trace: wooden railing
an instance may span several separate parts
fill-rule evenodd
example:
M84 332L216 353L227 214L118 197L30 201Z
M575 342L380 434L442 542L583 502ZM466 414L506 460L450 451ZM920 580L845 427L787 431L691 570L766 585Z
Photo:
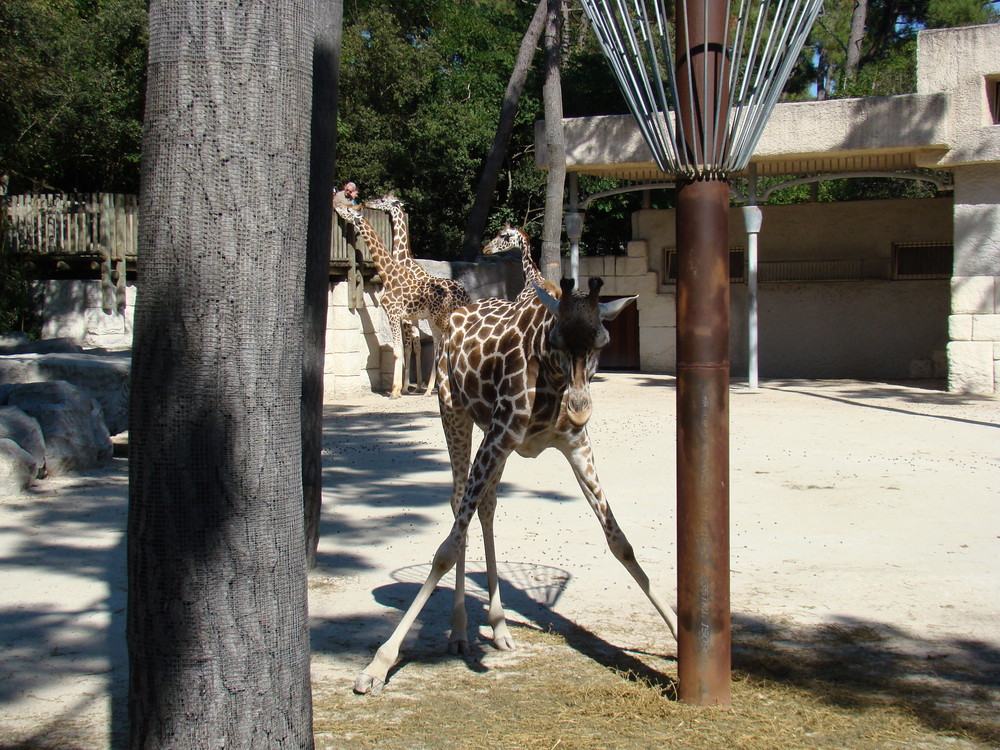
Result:
M103 193L90 194L35 194L10 196L7 200L7 210L9 221L6 241L8 250L15 253L70 256L96 256L114 261L135 260L137 245L137 200L135 195Z
M9 222L7 234L7 250L14 253L68 256L87 256L134 261L137 255L137 222L138 208L137 195L97 193L93 194L35 194L10 196L7 200ZM334 217L330 261L337 266L354 262L371 263L371 255L363 240L339 218ZM390 218L386 212L363 209L364 216L383 239L387 247L391 247L392 232Z

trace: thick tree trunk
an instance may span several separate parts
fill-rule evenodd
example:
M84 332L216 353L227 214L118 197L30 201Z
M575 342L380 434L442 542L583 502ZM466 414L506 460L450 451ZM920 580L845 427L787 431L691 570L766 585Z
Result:
M301 464L302 302L306 239L310 93L314 3L310 0L276 3L229 0L152 0L149 10L149 60L141 188L140 295L137 301L132 375L127 637L130 662L129 709L131 748L312 748Z
M511 76L506 89L496 133L484 163L476 197L470 212L466 227L462 255L463 260L474 261L480 252L487 219L511 137L519 101L542 30L546 22L548 0L539 0L533 17L523 37Z
M543 89L546 146L549 166L548 170L541 259L541 272L546 279L557 282L562 277L561 250L562 220L566 169L565 142L562 120L563 116L560 67L561 63L561 0L547 0L548 10L544 37L545 43L545 75Z
M338 98L338 78L343 6L342 0L328 0L316 4L316 33L313 52L312 116L309 191L309 218L306 251L305 306L305 327L302 392L302 470L307 562L309 568L315 567L322 503L322 442L325 356L325 335L328 311L330 250L333 218L332 201L336 147L336 122Z

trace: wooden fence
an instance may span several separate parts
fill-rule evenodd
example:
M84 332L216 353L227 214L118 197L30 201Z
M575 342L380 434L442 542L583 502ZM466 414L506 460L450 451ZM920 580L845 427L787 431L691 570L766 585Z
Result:
M100 264L105 311L124 310L126 267L134 267L139 253L137 236L138 196L127 194L96 193L92 194L38 194L14 195L7 198L8 221L4 250L23 255L42 256L56 262L87 261L94 269ZM371 274L372 260L370 251L355 230L335 215L330 250L331 271L346 275L351 284L351 307L363 306L364 274ZM383 239L387 247L391 247L392 231L390 218L386 212L363 209L364 216Z
M93 194L41 194L9 196L7 211L10 223L7 234L7 249L13 253L73 256L95 256L134 261L137 255L137 222L138 208L137 195L97 193ZM330 258L333 265L348 264L353 261L371 262L371 255L363 240L350 227L345 231L344 222L335 216ZM392 231L389 216L385 212L363 209L364 216L390 248Z
M7 238L7 249L14 253L72 256L97 256L118 260L135 260L137 247L137 199L135 195L103 193L89 194L35 194L10 196L7 200L8 225Z

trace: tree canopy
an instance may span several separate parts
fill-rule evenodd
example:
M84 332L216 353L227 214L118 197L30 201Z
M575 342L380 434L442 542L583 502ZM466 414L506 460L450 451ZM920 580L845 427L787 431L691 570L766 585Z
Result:
M7 0L0 4L0 172L10 175L10 192L40 190L137 192L145 80L147 33L145 0Z
M500 107L521 40L538 2L529 0L351 0L345 2L337 138L337 182L356 181L365 200L395 189L408 205L414 251L423 257L457 258L482 165L496 130ZM7 0L0 5L0 174L10 175L10 191L136 191L145 82L146 0ZM997 21L997 3L980 0L828 0L786 94L797 99L897 94L914 91L916 35L919 29ZM487 228L488 235L508 220L540 236L546 174L535 168L534 125L542 116L543 55L538 50L526 82ZM628 111L577 1L564 2L562 81L564 115L568 117L620 113ZM637 194L607 198L591 206L583 239L584 251L612 252L625 241L623 224L642 199ZM590 193L610 186L597 178L581 178L581 191ZM666 192L653 195L654 207L671 199ZM853 46L857 59L847 60Z

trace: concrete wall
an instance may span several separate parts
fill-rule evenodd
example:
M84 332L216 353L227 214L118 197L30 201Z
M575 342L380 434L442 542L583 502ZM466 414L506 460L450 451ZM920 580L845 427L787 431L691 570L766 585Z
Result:
M35 283L35 289L39 297L39 310L44 320L42 338L67 338L87 348L104 348L110 350L123 350L131 347L133 319L136 290L134 284L130 283L126 286L126 305L124 315L115 312L108 314L103 309L102 284L100 280L48 280Z
M949 282L945 280L898 281L876 280L778 283L760 284L759 298L760 374L765 377L800 377L894 379L944 376L948 334ZM934 199L766 206L759 241L760 260L795 260L862 259L866 268L887 274L894 242L952 241L951 199ZM639 294L640 358L642 371L675 373L676 364L675 286L662 282L664 250L674 246L675 211L643 210L633 215L629 258L581 258L581 275L603 275L607 294ZM731 286L731 359L734 376L744 376L747 368L747 285L738 283ZM746 248L746 237L739 208L730 215L730 246Z
M1000 271L982 265L984 254L1000 263L1000 241L990 227L1000 225L1000 217L989 217L984 231L974 218L965 221L962 206L967 193L979 201L993 189L974 180L956 185L956 227L952 225L951 198L763 207L760 260L861 258L872 268L888 269L893 242L951 241L953 236L977 248L966 261L956 249L956 270L972 273L952 280L771 283L760 286L760 375L771 378L796 377L896 379L945 376L945 350L954 361L970 361L969 369L957 372L965 389L993 387L1000 337ZM676 363L675 286L662 283L664 249L673 246L675 211L644 210L634 213L627 257L582 257L581 276L603 276L606 296L639 294L640 368L646 372L675 372ZM391 354L386 316L376 303L380 287L367 284L363 292L363 307L350 309L347 282L331 282L330 288L324 393L327 401L361 392L387 391L391 380ZM126 317L103 313L99 281L45 281L46 336L66 336L86 346L128 348L135 289L129 286ZM743 377L747 369L746 284L734 284L731 289L731 358L734 376ZM514 282L507 278L516 261L479 268L433 266L437 274L456 273L483 294L497 294ZM740 209L733 209L730 219L731 246L746 246ZM424 371L429 373L431 353L429 332L425 327ZM973 218L998 207L1000 199L991 204L976 203ZM989 372L989 385L982 383L982 372Z

